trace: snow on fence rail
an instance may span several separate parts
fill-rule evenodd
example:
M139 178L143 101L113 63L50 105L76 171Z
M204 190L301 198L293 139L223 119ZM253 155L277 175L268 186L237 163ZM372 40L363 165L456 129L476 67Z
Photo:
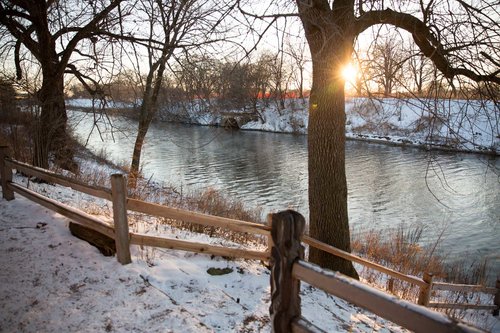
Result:
M289 211L268 215L268 222L271 226L225 218L145 202L127 197L126 183L123 175L115 174L111 176L111 189L89 185L67 177L8 158L8 147L0 146L0 173L3 196L6 200L13 200L15 192L80 224L115 240L118 261L123 264L131 263L130 244L166 248L230 257L260 260L268 260L273 256L273 273L278 269L279 275L287 276L284 281L279 280L273 281L278 277L272 275L272 291L287 285L285 298L291 305L299 295L294 286L301 280L364 308L405 327L417 331L427 332L432 328L439 328L438 332L478 332L475 329L453 322L447 317L414 304L401 300L337 273L328 272L315 265L303 261L303 249L298 248L297 256L284 269L282 254L289 249L282 248L288 241L276 239L273 233L282 233L293 236L308 245L376 270L398 279L417 285L420 289L418 304L429 307L446 308L491 309L496 316L500 306L500 281L497 280L495 288L473 285L450 284L432 281L432 275L425 273L423 279L401 273L328 245L303 234L303 230L289 231L282 214L293 220L288 213L296 217L297 221L304 218L298 213ZM204 225L224 228L234 231L268 236L268 248L266 252L219 246L129 232L128 227L127 210ZM90 195L109 200L113 203L113 213L114 227L89 214L39 194L12 182L12 168L49 182L59 184ZM300 300L298 310L286 311L286 325L277 323L281 320L280 301L272 297L271 313L273 321L273 330L277 332L320 332L322 331L300 316ZM429 302L432 290L445 290L467 292L479 292L495 294L494 305L434 303ZM279 329L280 325L285 325L286 329Z
M303 281L330 294L341 298L404 327L416 332L482 332L476 328L454 321L444 314L432 311L426 308L403 300L369 286L337 272L325 270L318 266L304 261L304 249L301 240L305 225L305 219L298 213L291 210L273 214L271 235L275 245L272 249L271 258L272 265L271 272L271 321L275 332L324 332L301 316L300 281Z

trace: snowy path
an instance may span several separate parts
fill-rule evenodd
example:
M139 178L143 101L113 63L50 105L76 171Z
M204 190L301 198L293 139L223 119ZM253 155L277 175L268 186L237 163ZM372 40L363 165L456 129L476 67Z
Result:
M114 257L103 257L96 249L85 242L71 236L67 227L69 220L17 195L10 203L0 198L0 332L269 332L269 271L258 262L238 260L232 261L179 251L155 249L142 250L138 247L132 247L133 263L122 267ZM363 311L343 301L303 284L301 295L303 316L312 322L330 332L404 332L401 328L374 315ZM232 273L220 276L209 275L206 270L212 267L233 269ZM57 191L60 195L68 190L58 186Z

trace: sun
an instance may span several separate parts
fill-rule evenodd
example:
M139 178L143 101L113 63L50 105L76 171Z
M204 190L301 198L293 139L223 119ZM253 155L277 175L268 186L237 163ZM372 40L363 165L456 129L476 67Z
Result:
M352 64L348 63L342 70L342 76L345 81L353 84L356 82L356 78L358 73L357 67L356 69Z

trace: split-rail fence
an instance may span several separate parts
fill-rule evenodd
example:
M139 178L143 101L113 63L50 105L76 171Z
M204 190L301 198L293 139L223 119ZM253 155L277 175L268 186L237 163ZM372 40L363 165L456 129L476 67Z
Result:
M181 250L237 258L269 261L271 265L271 301L270 312L273 332L324 332L301 316L299 290L302 281L363 308L415 332L481 332L475 328L453 320L445 315L426 308L467 308L492 310L494 315L498 316L500 301L500 280L497 279L495 288L473 285L466 285L432 282L432 274L426 274L421 278L404 274L323 243L304 234L305 220L299 213L290 210L268 215L267 225L230 219L164 206L127 197L126 181L122 174L111 174L111 189L86 184L77 180L9 158L9 147L0 146L0 174L3 198L12 201L17 193L82 225L115 240L117 259L121 264L131 263L130 245L138 245ZM127 211L131 211L208 226L224 228L233 231L261 235L268 238L268 248L265 252L238 248L232 248L131 232L128 224ZM331 272L304 260L304 248L303 243L386 274L392 279L399 279L418 286L420 290L417 304L405 301L336 272ZM96 217L40 194L13 182L13 170L93 196L111 201L113 208L113 226ZM465 292L478 292L494 294L494 304L455 304L430 302L431 290L447 290Z

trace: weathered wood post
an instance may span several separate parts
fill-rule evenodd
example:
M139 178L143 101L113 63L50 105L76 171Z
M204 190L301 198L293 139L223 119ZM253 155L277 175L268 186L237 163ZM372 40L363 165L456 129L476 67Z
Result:
M493 309L493 316L499 316L500 300L500 276L498 276L496 282L495 287L497 290L497 291L494 298L494 305L498 306L497 307L494 311Z
M125 177L121 174L113 174L111 177L112 201L113 205L113 214L115 233L115 240L117 256L117 260L123 265L131 263L131 259L129 237L129 232L127 215L126 204L126 199L127 193Z
M292 276L292 271L294 263L298 260L304 258L304 248L301 244L300 240L305 228L305 220L303 216L297 212L291 210L287 210L274 214L267 218L272 221L272 227L271 234L274 245L271 252L271 299L270 314L273 332L282 333L292 332L291 325L293 320L300 317L301 313L300 296L300 280L296 279Z
M12 182L12 170L6 166L4 159L10 155L10 150L9 146L0 146L0 173L2 190L2 194L3 198L9 201L15 199L14 192L6 185L10 182Z
M433 274L431 273L424 272L423 279L427 284L426 286L420 287L420 291L418 299L418 303L419 305L428 306L431 294L432 288L432 286Z
M272 237L272 233L270 233L267 240L267 250L269 257L271 257L272 249L274 245ZM269 214L267 216L266 223L272 230L272 218L273 214Z
M391 293L393 293L394 287L394 279L392 277L389 277L388 281L387 279L387 290Z

